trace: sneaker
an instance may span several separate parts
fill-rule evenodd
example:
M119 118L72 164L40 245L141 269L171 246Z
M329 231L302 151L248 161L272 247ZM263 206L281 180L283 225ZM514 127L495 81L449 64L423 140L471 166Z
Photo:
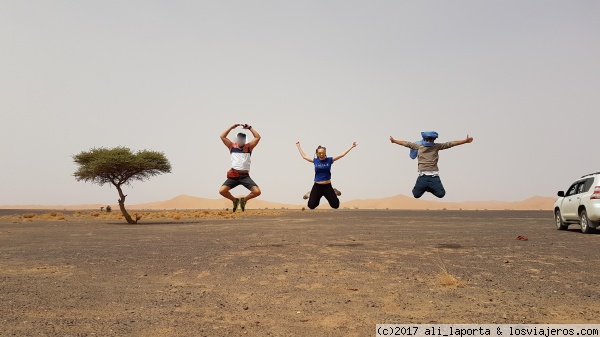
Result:
M239 199L235 199L237 200L233 201L233 212L236 212L239 202Z
M310 191L306 193L303 197L304 200L305 198L305 200L309 198L310 194Z
M242 211L245 211L246 202L244 198L239 198L239 201L241 208Z
M337 196L341 196L341 193L338 189L334 188L334 191Z

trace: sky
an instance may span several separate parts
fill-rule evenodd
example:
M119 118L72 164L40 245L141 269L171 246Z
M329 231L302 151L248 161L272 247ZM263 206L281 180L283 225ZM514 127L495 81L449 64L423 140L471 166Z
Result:
M0 2L0 205L115 203L118 197L114 188L75 181L73 155L92 148L123 146L164 152L173 167L172 172L126 188L129 204L166 200L182 194L216 199L230 165L229 153L218 136L233 123L249 123L263 136L252 156L251 176L262 189L261 200L298 204L313 184L314 168L300 157L295 144L299 140L309 156L319 144L327 147L328 156L339 155L356 141L359 145L332 166L332 181L344 200L410 195L417 176L417 162L408 158L409 149L390 143L389 138L416 141L423 130L437 130L441 142L473 136L475 142L440 152L439 168L449 201L493 200L518 201L535 195L553 196L583 174L600 171L600 157L596 153L600 116L600 1L507 0L491 1L132 1L50 1L10 0ZM234 196L247 193L241 186L233 190Z

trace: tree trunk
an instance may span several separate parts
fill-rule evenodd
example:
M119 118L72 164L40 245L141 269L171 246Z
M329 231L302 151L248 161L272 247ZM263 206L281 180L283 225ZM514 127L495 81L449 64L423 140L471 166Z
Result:
M128 224L135 224L137 223L137 219L135 220L129 215L125 208L125 203L126 195L124 195L122 190L120 186L119 185L115 185L116 188L119 194L120 198L118 201L119 206L122 213Z

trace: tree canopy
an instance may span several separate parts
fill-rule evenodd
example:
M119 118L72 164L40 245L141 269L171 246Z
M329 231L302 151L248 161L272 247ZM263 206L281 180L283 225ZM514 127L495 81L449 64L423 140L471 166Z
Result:
M78 181L92 182L101 186L108 183L118 186L125 184L130 184L132 180L145 181L154 176L171 172L171 166L168 160L163 153L154 151L144 150L134 153L128 148L123 147L109 148L95 148L88 151L81 152L73 157L75 162L79 167L74 175Z
M124 195L121 186L124 185L130 185L132 181L145 181L155 176L165 173L171 173L171 166L164 153L155 151L145 150L134 152L125 147L117 147L115 148L95 148L88 151L84 151L78 154L73 156L73 160L79 166L74 175L77 181L90 182L101 186L108 183L116 187L120 198L118 202L121 210L128 223L135 223L140 219L133 220L126 211L124 206L126 195Z

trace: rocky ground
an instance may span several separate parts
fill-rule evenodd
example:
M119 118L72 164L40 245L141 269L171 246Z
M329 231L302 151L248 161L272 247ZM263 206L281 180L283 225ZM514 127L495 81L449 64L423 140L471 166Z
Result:
M89 212L61 212L2 211L0 217L0 336L373 336L377 323L597 323L598 317L600 263L598 259L599 234L585 235L575 225L568 231L555 231L551 211L385 211L343 210L299 211L248 212L242 215L220 212L180 212L146 213L138 225L126 225L118 216Z

